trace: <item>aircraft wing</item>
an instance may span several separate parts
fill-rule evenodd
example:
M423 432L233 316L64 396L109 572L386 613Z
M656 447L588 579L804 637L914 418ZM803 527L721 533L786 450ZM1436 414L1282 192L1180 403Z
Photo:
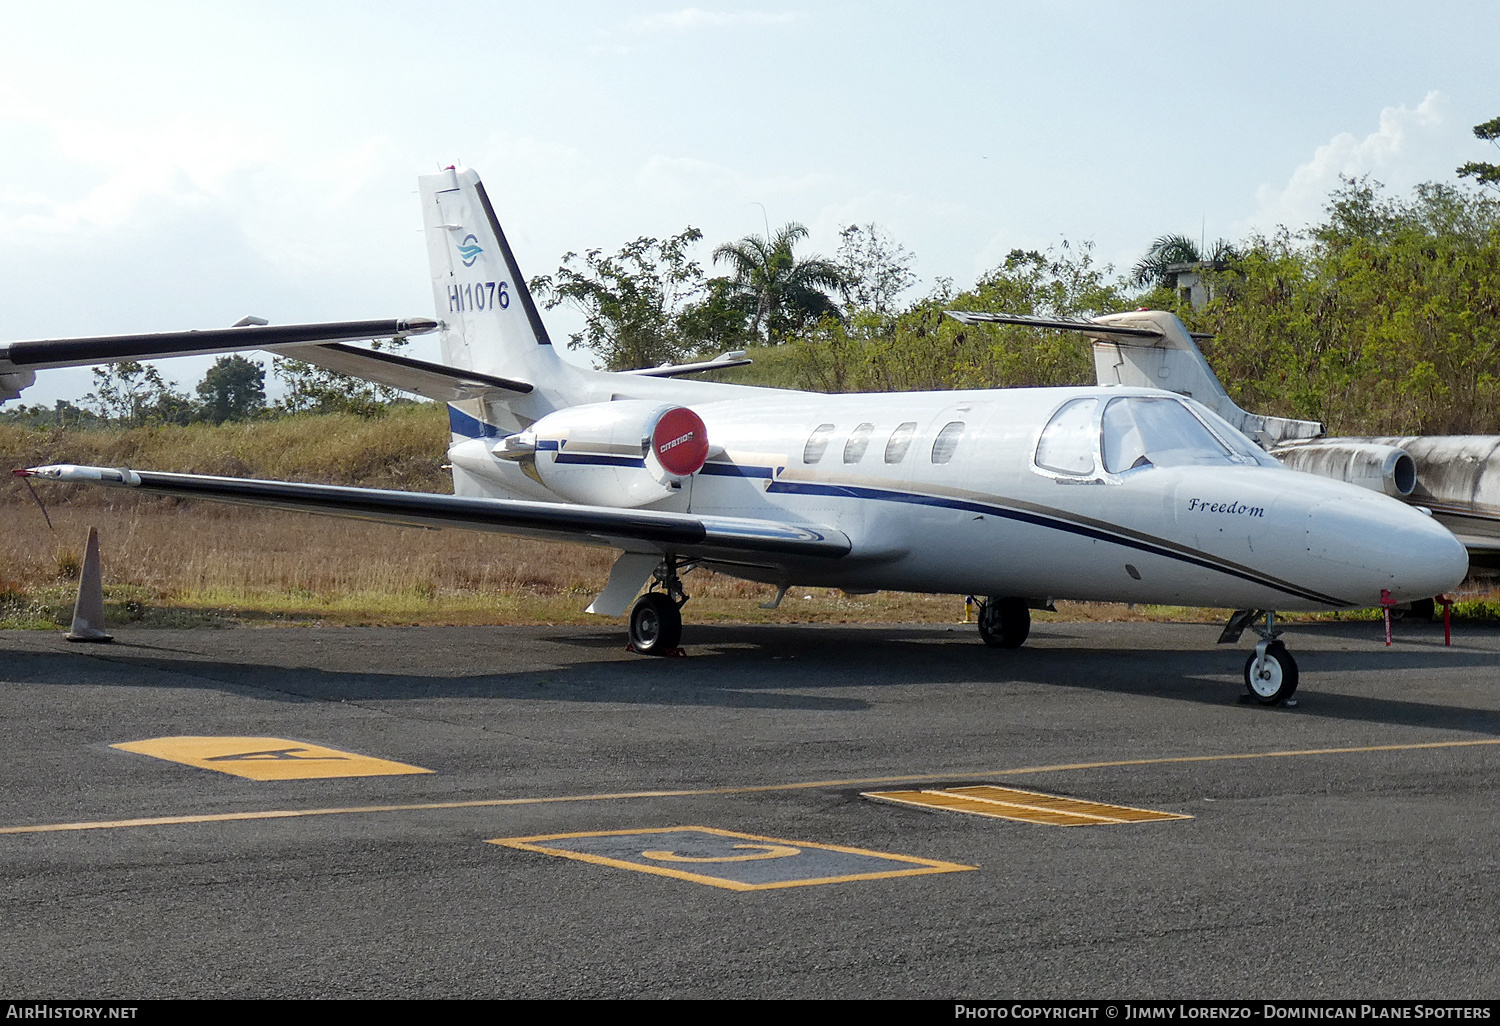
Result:
M1471 567L1500 568L1500 537L1469 534L1455 532L1455 537L1465 547L1469 554Z
M781 559L838 558L848 554L852 546L847 536L831 528L754 519L363 488L70 465L54 465L14 471L20 477L131 488L144 492L330 514L378 522L433 528L458 528L516 534L619 548L667 550L686 556L730 561L775 563Z
M438 322L427 318L392 319L288 325L248 325L228 328L128 335L18 341L0 344L0 373L13 370L24 371L176 356L214 354L245 350L386 338L428 333L439 328Z
M534 387L528 383L455 368L385 352L332 343L272 349L279 355L317 365L341 373L373 381L442 402L452 402L494 395L530 394Z
M721 355L711 360L685 364L665 364L657 367L636 369L619 372L625 374L650 377L673 377L696 373L751 365L754 361L746 357L744 351L733 351Z

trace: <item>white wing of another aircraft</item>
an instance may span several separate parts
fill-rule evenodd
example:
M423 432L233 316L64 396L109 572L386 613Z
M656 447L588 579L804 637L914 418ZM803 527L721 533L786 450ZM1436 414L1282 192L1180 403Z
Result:
M410 382L431 374L429 395L448 389L453 496L67 465L17 471L30 477L344 515L378 521L531 535L609 546L621 553L591 610L615 616L630 605L630 642L641 653L674 651L682 632L683 576L697 566L784 588L794 585L983 595L978 632L992 646L1011 649L1026 641L1032 609L1058 598L1216 606L1240 610L1226 636L1264 619L1244 673L1251 695L1267 705L1285 700L1297 686L1297 666L1278 636L1274 610L1363 607L1432 596L1457 585L1468 569L1464 550L1440 524L1384 494L1285 469L1208 405L1169 391L1125 386L830 395L677 379L680 368L616 374L577 367L558 358L477 173L456 168L419 178L434 296L441 324L442 366L319 347L329 367Z

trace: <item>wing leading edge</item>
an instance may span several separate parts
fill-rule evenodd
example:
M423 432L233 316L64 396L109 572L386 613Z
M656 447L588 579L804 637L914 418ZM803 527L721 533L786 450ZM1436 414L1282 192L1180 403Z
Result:
M146 492L344 516L384 523L437 528L457 528L534 536L621 548L645 545L665 551L705 558L744 559L748 556L795 559L841 558L853 548L847 536L831 528L752 519L711 516L339 486L70 465L54 465L14 471L15 475L55 481L127 487Z

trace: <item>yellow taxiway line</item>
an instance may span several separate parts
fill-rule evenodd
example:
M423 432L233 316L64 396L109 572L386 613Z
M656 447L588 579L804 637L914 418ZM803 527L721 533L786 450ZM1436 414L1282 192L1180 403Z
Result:
M1500 738L1419 743L1131 759L1055 764L964 772L822 780L779 784L528 797L304 809L286 809L24 825L0 827L0 834L29 834L282 819L322 816L429 811L562 803L762 793L782 791L996 777L1109 768L1442 749L1500 745Z

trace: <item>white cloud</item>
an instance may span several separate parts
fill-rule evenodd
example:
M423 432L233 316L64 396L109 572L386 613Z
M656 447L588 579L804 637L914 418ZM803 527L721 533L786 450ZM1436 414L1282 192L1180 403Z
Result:
M1433 90L1416 106L1385 107L1380 114L1379 128L1362 139L1346 131L1317 148L1311 160L1295 168L1286 185L1280 188L1264 185L1257 190L1257 211L1242 227L1247 231L1269 232L1280 224L1295 230L1318 219L1329 194L1337 187L1340 176L1356 178L1367 174L1395 189L1405 188L1430 175L1447 173L1448 168L1433 168L1434 144L1444 136L1448 123L1446 96Z
M748 26L779 26L793 23L797 17L796 13L738 12L719 12L690 7L675 12L638 16L630 20L630 28L642 32L655 32L668 31L681 33L698 30Z

